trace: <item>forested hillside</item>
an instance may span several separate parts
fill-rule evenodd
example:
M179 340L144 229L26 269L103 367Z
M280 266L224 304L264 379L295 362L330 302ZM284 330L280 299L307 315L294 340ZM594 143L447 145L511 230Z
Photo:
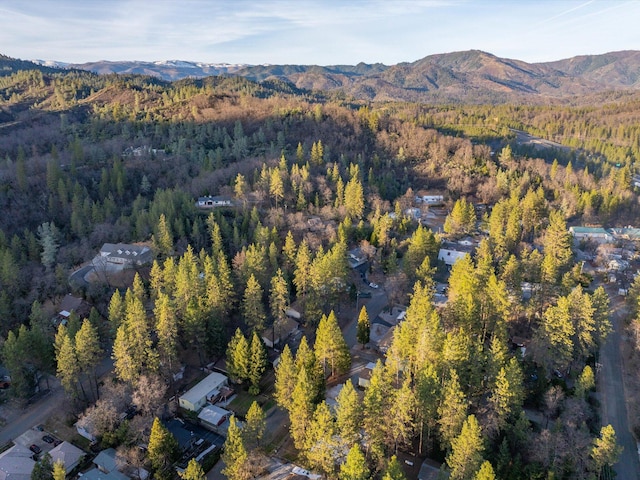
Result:
M632 96L608 97L595 106L437 105L365 102L335 94L304 90L274 79L258 83L242 78L214 77L168 83L151 77L31 70L0 77L0 260L0 311L4 363L11 369L16 394L28 396L39 377L34 372L57 374L80 406L94 398L90 379L95 355L81 367L74 363L92 324L114 361L117 381L134 389L155 374L170 383L176 367L195 351L198 367L226 354L229 371L252 395L261 390L266 363L258 335L284 321L285 308L297 300L310 335L294 353L286 347L275 375L274 399L290 414L290 433L298 460L331 478L401 477L395 455L404 450L445 461L453 478L545 478L587 478L607 470L617 454L608 430L601 431L592 396L594 357L610 330L607 296L603 289L587 290L591 281L574 261L567 224L637 225L639 202L631 184L639 153L638 100ZM348 371L351 358L339 327L340 307L357 300L358 290L347 263L347 251L357 246L367 252L390 297L409 308L362 396L346 385L334 410L325 403L325 383ZM56 333L42 307L69 292L69 273L92 260L105 242L150 244L155 256L151 266L139 269L132 285L117 291L110 283L91 283L78 290L95 307L87 323L76 317ZM419 190L442 194L447 220L433 232L409 214ZM237 438L234 422L228 433L240 453L225 452L229 478L241 480L252 463L247 454L262 455L262 446ZM464 257L449 270L438 257L440 243L469 237L478 243L477 255ZM519 145L511 128L527 131L571 148L539 151ZM197 209L197 198L217 194L233 200L233 208ZM436 280L448 282L448 303L440 309L432 305ZM529 356L520 359L509 338L523 335L531 340ZM523 406L544 412L544 423L533 428ZM522 300L522 282L535 285L531 299ZM138 433L130 433L125 442L136 445ZM557 379L574 371L569 382ZM113 431L100 433L115 442ZM167 468L152 461L155 472ZM322 226L310 229L311 217Z

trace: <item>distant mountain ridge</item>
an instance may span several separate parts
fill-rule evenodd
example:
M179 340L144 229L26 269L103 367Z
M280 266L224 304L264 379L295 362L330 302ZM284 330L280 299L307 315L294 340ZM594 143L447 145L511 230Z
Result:
M420 60L389 66L380 63L368 64L323 66L311 65L253 65L193 62L176 60L149 62L123 61L103 61L73 64L50 61L35 61L40 68L62 67L92 71L99 74L114 73L152 75L167 81L173 81L185 78L200 78L213 75L239 75L255 81L278 79L291 83L300 89L312 90L341 91L356 98L377 101L503 101L563 98L599 93L614 90L640 90L640 51L624 51L595 55L584 55L546 63L528 63L520 60L503 58L478 50L470 50L428 56ZM2 62L9 57L0 57L0 72L3 67Z

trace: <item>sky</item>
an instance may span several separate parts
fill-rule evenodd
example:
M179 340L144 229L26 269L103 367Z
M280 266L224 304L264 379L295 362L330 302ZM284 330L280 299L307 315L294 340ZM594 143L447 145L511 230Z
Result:
M27 60L39 59L78 63L102 60L184 60L211 63L336 65L380 62L388 65L415 61L428 55L474 49L482 50L499 56L533 62L553 61L578 55L640 49L640 0L323 0L0 0L0 54Z

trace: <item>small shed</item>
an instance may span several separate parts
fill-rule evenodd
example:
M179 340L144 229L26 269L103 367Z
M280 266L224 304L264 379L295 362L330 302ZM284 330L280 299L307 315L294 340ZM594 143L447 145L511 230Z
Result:
M215 405L206 405L201 411L198 416L199 421L204 427L215 431L231 416L231 412Z

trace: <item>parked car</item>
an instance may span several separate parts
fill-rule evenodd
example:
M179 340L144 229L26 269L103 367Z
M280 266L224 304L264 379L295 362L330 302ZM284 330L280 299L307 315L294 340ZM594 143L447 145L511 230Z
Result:
M363 298L370 298L372 297L372 293L370 292L358 292L358 297Z
M42 451L40 447L34 444L30 445L29 449L36 454L38 454Z
M55 439L52 437L48 435L44 435L42 438L43 441L50 444L54 443Z
M376 289L380 287L375 283L371 282L369 283L369 287Z

